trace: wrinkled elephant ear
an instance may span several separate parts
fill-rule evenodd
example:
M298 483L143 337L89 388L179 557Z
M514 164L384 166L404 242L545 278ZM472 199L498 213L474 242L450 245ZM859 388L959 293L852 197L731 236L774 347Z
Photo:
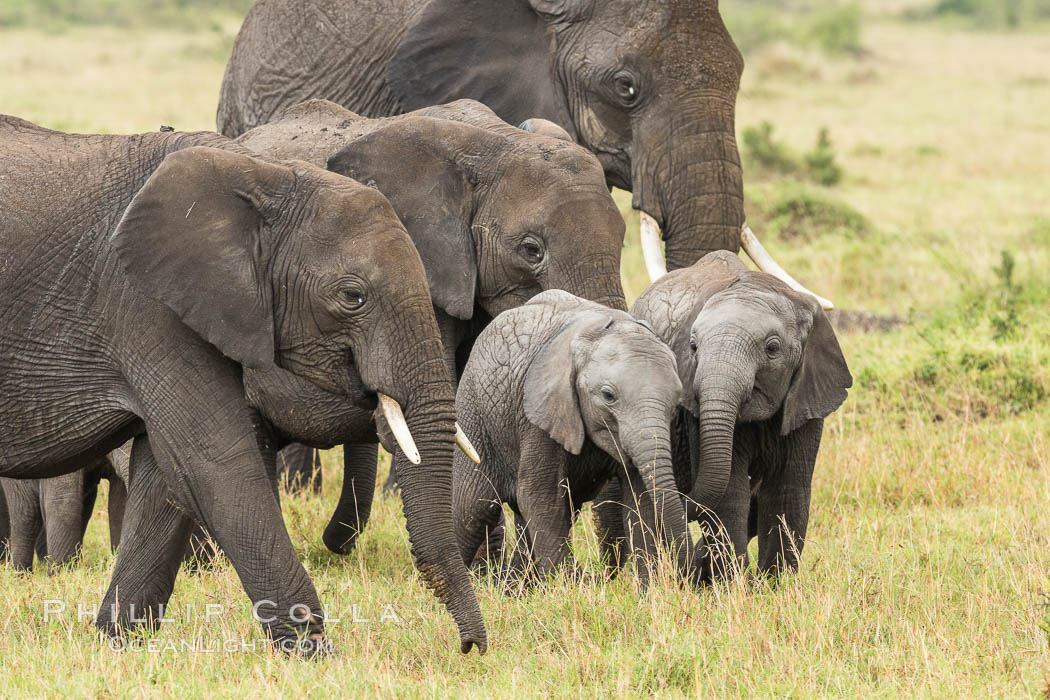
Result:
M434 303L453 317L466 320L472 318L477 278L477 263L471 227L473 212L473 188L467 173L455 160L472 143L479 145L486 138L495 138L480 129L468 125L425 117L412 117L394 121L389 125L360 137L330 157L326 165L330 170L375 187L387 197L406 228L421 257Z
M192 329L228 357L248 367L264 369L274 365L275 345L272 294L258 251L266 250L264 213L294 188L295 177L291 169L238 153L203 147L194 147L169 154L134 197L110 239L125 272L138 291L168 306Z
M572 137L561 127L555 123L546 119L536 118L530 118L519 125L520 129L526 132L566 141L572 141Z
M784 401L781 435L785 436L796 430L809 420L825 417L837 409L847 397L847 389L852 386L853 380L831 324L819 303L811 296L794 292L785 292L794 299L799 308L800 323L804 328L811 319L811 326L804 342L801 362L793 377Z
M514 125L532 116L551 120L574 136L575 132L563 91L556 78L553 65L554 49L547 22L565 18L552 13L567 2L534 1L535 8L522 0L431 0L404 37L387 69L388 83L406 111L463 98L471 98L488 105L499 117Z
M599 313L583 312L577 314L543 345L533 358L526 373L524 392L524 407L526 418L532 423L545 432L571 454L578 455L582 449L585 437L583 418L576 394L575 380L576 376L575 346L582 336L600 330L613 321L612 317Z

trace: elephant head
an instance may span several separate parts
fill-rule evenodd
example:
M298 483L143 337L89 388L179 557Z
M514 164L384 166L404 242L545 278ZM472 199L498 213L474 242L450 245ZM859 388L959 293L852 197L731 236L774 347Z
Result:
M699 424L699 471L693 491L702 506L713 506L724 494L730 477L735 430L738 423L772 422L770 434L789 450L791 435L809 421L830 415L845 400L852 378L828 318L815 298L795 291L769 274L749 270L736 255L723 252L710 254L690 268L670 273L647 290L631 309L635 315L653 321L654 330L672 346L685 389L682 404Z
M453 392L422 264L409 236L387 200L378 191L306 163L269 161L234 150L194 147L170 153L133 198L110 240L122 267L138 291L166 305L186 324L228 357L248 368L265 370L276 365L310 381L325 390L365 405L398 403L392 411L406 427L401 436L406 453L416 448L426 469L406 475L403 485L408 526L418 569L457 620L464 652L476 643L485 650L485 630L470 579L457 554L451 520L451 460L455 433Z
M522 304L543 290L561 289L618 309L626 308L619 276L619 264L624 233L624 224L608 191L598 160L584 149L560 136L557 125L535 122L529 126L542 132L534 133L505 124L483 105L470 101L461 101L420 114L395 118L330 155L327 165L330 170L376 186L390 201L402 219L423 260L435 305L453 318L471 319L477 305L492 316Z
M403 38L386 71L387 82L406 110L471 97L487 104L503 119L515 124L533 116L549 119L598 156L609 184L633 191L633 206L649 215L663 228L669 269L689 266L710 251L739 249L744 218L741 168L735 136L735 102L744 63L719 14L717 0L607 0L430 0Z
M526 374L524 401L525 417L572 454L579 455L586 437L629 472L629 482L640 483L644 492L624 496L632 501L626 505L644 519L639 525L662 539L684 576L688 576L691 560L691 546L683 499L677 489L672 466L670 427L682 390L671 351L649 328L624 313L616 313L582 304L579 311L534 355ZM561 298L559 292L547 293L539 300Z

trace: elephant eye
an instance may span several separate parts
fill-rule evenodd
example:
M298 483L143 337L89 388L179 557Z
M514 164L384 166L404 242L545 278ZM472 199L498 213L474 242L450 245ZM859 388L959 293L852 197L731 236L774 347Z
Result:
M626 106L631 106L637 102L639 97L639 91L635 83L633 76L628 73L619 73L614 80L614 85L616 93L621 102Z
M543 245L537 240L530 236L522 241L519 247L520 253L525 260L534 265L543 261L545 256L545 251Z
M365 303L365 295L361 290L354 288L348 288L343 291L343 299L344 303L350 310L355 311L361 309Z
M767 339L765 348L768 355L772 357L778 354L781 350L781 343L779 338L774 337Z
M601 389L601 394L603 401L607 404L611 404L615 403L616 399L616 394L611 388L606 386Z
M692 352L696 353L698 349L698 344L695 338L691 337L689 341L689 346Z

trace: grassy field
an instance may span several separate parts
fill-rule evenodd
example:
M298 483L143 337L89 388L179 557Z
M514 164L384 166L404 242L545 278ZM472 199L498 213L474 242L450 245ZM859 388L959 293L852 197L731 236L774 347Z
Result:
M100 504L80 568L54 577L0 571L0 684L4 695L221 694L525 695L790 695L1050 696L1050 166L1050 28L1035 20L1011 31L958 18L919 21L916 0L871 0L862 6L860 44L836 53L814 41L805 16L785 15L792 33L777 41L756 33L738 106L738 131L771 124L765 143L798 167L773 167L760 148L744 148L749 219L775 255L806 284L844 308L897 316L905 323L886 333L845 332L840 338L857 382L847 403L829 419L816 475L810 534L800 573L775 588L738 582L697 593L664 582L642 594L631 577L579 586L558 579L526 595L514 595L480 580L478 590L492 645L486 656L460 656L452 621L416 581L397 500L379 499L370 529L355 554L342 559L326 552L319 537L339 486L341 452L326 453L324 492L285 499L288 527L326 606L343 619L329 626L340 655L310 664L257 651L223 651L224 640L261 641L233 568L180 577L172 602L174 618L153 640L159 651L112 653L75 610L101 600L113 562L104 538L106 514ZM214 12L191 23L64 25L0 27L0 110L61 130L112 132L211 128L223 68L239 18ZM630 224L623 279L632 299L646 286L628 197L617 194ZM823 126L842 177L835 185L818 185L807 162ZM593 569L595 540L587 518L577 529L577 554ZM66 613L45 619L45 599L67 602ZM207 604L225 605L223 614L204 620ZM177 649L190 640L214 653ZM729 17L742 33L749 17Z

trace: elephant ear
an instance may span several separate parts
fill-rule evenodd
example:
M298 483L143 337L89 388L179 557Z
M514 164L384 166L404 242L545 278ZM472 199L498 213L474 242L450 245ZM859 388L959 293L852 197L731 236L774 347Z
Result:
M574 139L561 127L555 123L546 119L536 118L530 118L520 124L519 128L526 132L570 142Z
M793 296L801 309L802 323L811 322L811 326L804 342L801 362L793 377L784 402L781 435L785 436L796 430L809 420L825 417L837 409L847 397L847 390L852 386L853 380L830 322L817 301L808 295L802 295L795 292L784 292Z
M467 125L425 117L414 117L395 120L389 125L358 138L330 157L327 163L328 169L375 187L387 197L407 230L421 257L434 304L452 316L464 320L472 318L477 278L477 263L471 229L473 210L473 188L466 174L453 159L460 146L481 140L484 131Z
M550 23L566 17L565 2L534 1L536 8L523 0L431 0L406 34L387 68L388 83L406 111L469 97L487 105L501 118L514 125L530 117L541 117L561 125L571 136L575 132L563 91L556 78L553 64L554 44Z
M184 323L228 357L250 368L265 369L274 365L275 339L271 288L264 275L260 252L266 248L264 211L295 187L295 174L288 168L238 153L206 147L192 147L169 154L134 197L109 240L126 274L137 290L172 309Z
M581 335L601 329L611 322L612 318L601 313L585 312L576 315L542 346L534 356L526 372L524 392L524 407L526 418L532 423L545 432L571 454L580 455L585 437L585 429L576 391L576 344Z

